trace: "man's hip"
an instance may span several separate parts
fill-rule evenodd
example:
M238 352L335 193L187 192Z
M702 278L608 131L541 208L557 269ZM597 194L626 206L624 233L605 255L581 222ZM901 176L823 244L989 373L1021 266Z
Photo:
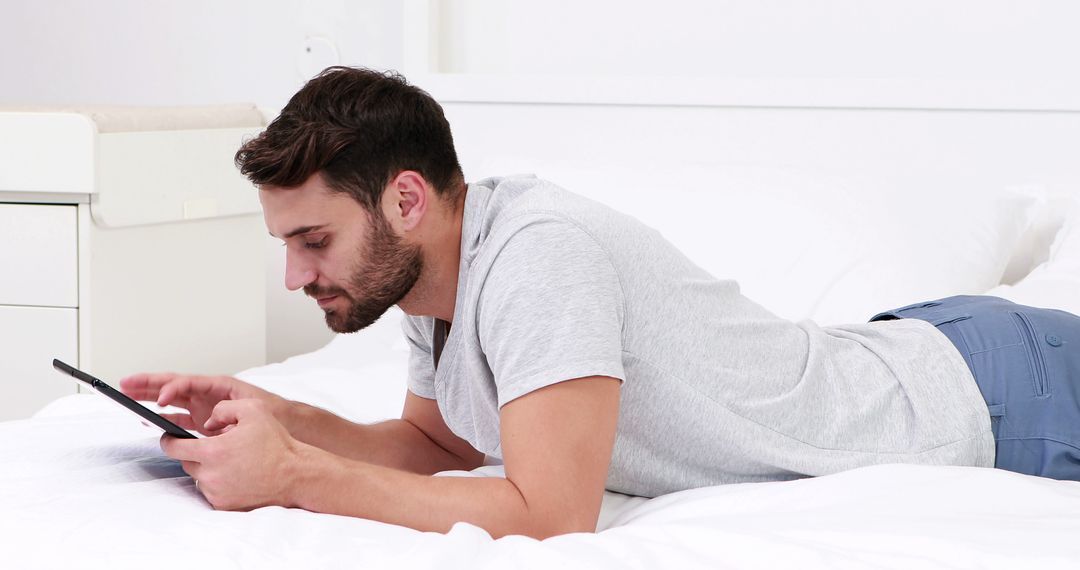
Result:
M905 318L917 318L931 323L953 343L968 365L987 404L996 443L996 466L1011 471L1060 479L1080 480L1080 317L1064 311L1020 305L998 297L969 295L949 297L902 307L875 315L871 321Z

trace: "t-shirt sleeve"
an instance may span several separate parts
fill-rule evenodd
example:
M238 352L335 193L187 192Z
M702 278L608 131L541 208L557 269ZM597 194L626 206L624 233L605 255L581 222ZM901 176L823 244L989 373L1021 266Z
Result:
M492 263L480 294L477 319L480 343L496 382L499 407L534 390L564 381L589 376L608 376L624 380L622 353L623 296L618 276L607 253L592 236L568 221L544 221L530 224L508 239Z
M429 399L435 399L434 383L435 371L432 355L431 340L427 337L431 330L429 319L405 316L402 321L402 329L407 341L409 349L407 384L408 390L418 396Z

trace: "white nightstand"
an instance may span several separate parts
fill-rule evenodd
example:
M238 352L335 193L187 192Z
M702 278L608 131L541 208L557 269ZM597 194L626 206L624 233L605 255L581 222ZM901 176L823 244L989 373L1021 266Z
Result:
M74 383L50 368L53 357L67 361L115 385L120 377L136 371L177 371L203 373L230 373L265 363L265 232L255 190L233 168L232 155L245 138L262 129L262 116L252 106L223 108L10 112L0 109L0 391L0 420L26 417L56 397L77 392Z

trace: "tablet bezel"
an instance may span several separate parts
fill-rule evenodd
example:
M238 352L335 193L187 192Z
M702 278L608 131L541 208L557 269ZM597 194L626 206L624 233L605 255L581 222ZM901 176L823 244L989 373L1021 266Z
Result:
M57 370L89 385L97 391L123 406L163 430L171 436L187 439L196 439L198 437L132 399L93 376L57 359L53 359L53 367Z

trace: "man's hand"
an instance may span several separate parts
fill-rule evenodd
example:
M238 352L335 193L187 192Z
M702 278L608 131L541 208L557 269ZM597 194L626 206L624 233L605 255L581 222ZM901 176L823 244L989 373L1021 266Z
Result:
M120 390L133 399L145 401L154 401L161 406L172 405L187 409L188 413L161 414L167 419L185 429L197 431L204 435L217 435L221 433L220 428L207 429L204 425L219 402L230 400L251 399L262 401L270 412L282 422L289 402L281 397L235 378L226 376L207 376L166 373L147 374L143 373L123 378L120 382Z
M196 486L216 510L248 510L269 505L294 506L293 493L300 468L314 448L292 438L287 431L272 415L263 401L254 399L222 400L215 406L206 426L207 431L221 433L214 437L199 439L180 439L164 434L161 439L161 447L168 457L182 461L183 469L196 480Z
M204 376L162 373L134 375L120 380L120 390L136 400L155 401L161 405L175 405L187 409L188 413L161 414L181 427L210 437L222 434L222 426L215 424L205 425L215 407L226 401L247 399L261 401L264 406L295 440L339 456L412 472L429 474L452 469L473 469L483 463L484 455L450 432L446 426L435 402L407 393L402 418L369 424L356 423L315 406L287 399L229 376Z

